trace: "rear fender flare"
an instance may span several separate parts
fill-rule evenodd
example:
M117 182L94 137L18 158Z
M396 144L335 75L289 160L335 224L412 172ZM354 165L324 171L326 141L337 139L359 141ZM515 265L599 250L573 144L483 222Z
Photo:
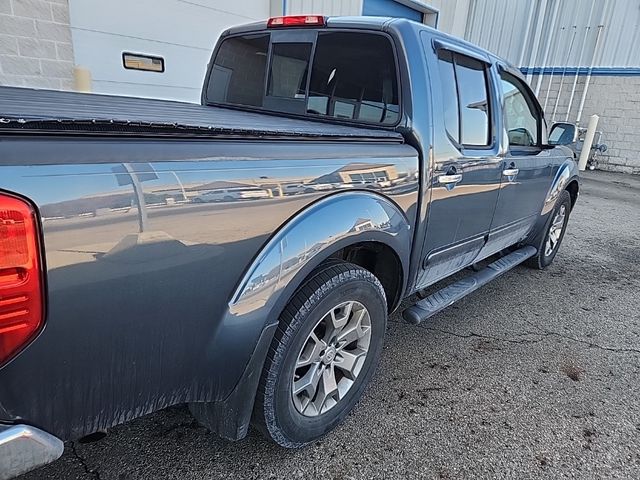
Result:
M396 253L402 264L403 276L403 290L406 284L412 237L411 227L406 217L396 205L384 197L371 192L348 192L327 197L300 212L279 230L264 247L248 269L229 302L229 314L235 317L255 314L273 324L286 301L310 272L335 252L347 246L362 242L378 242L387 245Z
M211 365L224 365L230 362L244 362L244 370L240 377L230 379L226 373L219 378L228 393L218 400L207 421L209 427L218 431L221 436L231 439L241 438L246 434L251 416L255 394L268 348L271 343L280 315L286 304L308 275L320 264L342 248L361 242L377 242L387 245L395 252L402 265L402 293L406 289L413 232L410 224L400 208L386 198L373 192L353 191L329 196L300 211L277 231L261 250L249 267L230 298L228 308L207 354Z

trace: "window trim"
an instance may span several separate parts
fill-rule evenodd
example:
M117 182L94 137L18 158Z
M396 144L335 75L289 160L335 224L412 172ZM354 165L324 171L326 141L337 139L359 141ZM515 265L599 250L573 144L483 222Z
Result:
M499 82L506 81L514 85L523 95L530 110L536 113L536 133L537 137L535 145L527 146L522 146L507 144L507 148L510 154L514 156L526 156L532 153L538 153L544 149L543 144L543 122L545 122L544 115L535 95L527 83L516 75L512 73L501 65L499 65L498 72L498 78ZM504 131L508 134L504 101L504 91L500 85L501 106L502 114L502 123Z
M493 63L488 55L480 51L476 51L461 45L444 41L435 37L432 41L434 50L437 52L441 50L446 50L455 55L456 54L463 55L491 66Z
M396 122L387 124L378 122L372 122L346 119L324 115L313 115L305 112L301 114L292 112L279 111L263 107L216 102L208 100L208 93L212 68L220 48L225 41L233 38L265 35L269 35L269 46L267 52L267 62L262 95L263 105L266 95L271 58L274 32L269 30L261 30L241 32L221 36L212 54L204 81L204 88L202 89L201 104L206 105L265 114L269 114L308 120L324 122L349 126L363 126L369 128L394 129L402 123L404 114L403 88L400 59L397 43L392 35L387 32L353 28L324 28L309 30L316 32L316 37L313 41L309 67L310 71L307 80L305 103L308 102L309 87L317 43L321 33L354 33L368 35L376 35L385 37L390 44L394 62L397 89L398 93L398 118Z

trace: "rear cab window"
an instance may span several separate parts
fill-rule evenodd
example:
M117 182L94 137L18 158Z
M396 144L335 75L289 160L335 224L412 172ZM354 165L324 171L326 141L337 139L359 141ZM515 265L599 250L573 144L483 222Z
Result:
M392 126L399 122L400 110L397 61L391 40L385 33L337 30L333 31L317 31L310 41L278 41L281 31L241 35L229 37L222 42L215 55L206 91L206 100L208 104L228 105L351 122Z

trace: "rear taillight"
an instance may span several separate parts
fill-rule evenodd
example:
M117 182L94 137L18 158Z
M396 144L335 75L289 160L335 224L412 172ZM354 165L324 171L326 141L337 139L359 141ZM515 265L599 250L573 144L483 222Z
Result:
M325 26L325 17L320 15L299 15L295 16L284 16L268 18L267 27L272 28L276 27L315 26Z
M42 272L39 248L38 225L34 209L26 202L16 197L0 193L0 365L8 360L38 334L43 323L43 310Z

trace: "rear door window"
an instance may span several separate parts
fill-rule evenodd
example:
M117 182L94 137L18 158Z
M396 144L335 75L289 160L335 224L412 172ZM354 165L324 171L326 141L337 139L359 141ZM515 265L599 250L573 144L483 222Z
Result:
M468 146L480 147L489 145L490 141L489 135L490 127L489 107L485 64L480 61L461 55L456 55L456 73L458 88L461 119L461 144Z
M444 120L447 132L451 138L461 146L476 148L488 147L491 143L491 115L488 88L487 64L483 62L442 48L438 53L438 66L441 84Z

